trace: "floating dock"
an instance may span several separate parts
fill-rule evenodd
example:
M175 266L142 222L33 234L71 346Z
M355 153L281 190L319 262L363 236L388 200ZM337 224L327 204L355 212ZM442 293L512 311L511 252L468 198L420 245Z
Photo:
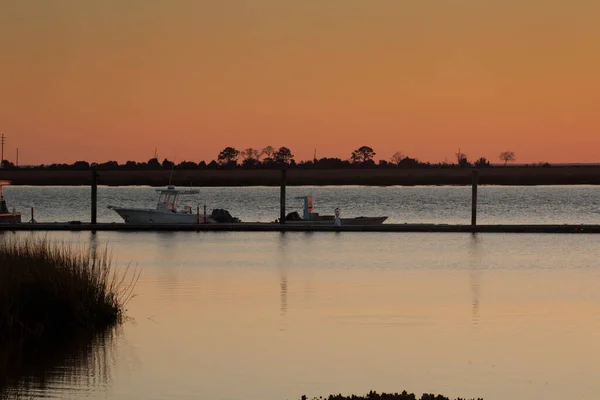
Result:
M8 223L0 224L0 232L5 231L103 231L126 232L180 231L207 232L354 232L407 232L490 233L582 233L587 234L600 233L600 225L584 224L580 225L564 224L540 225L542 224L478 225L440 224L387 224L360 226L361 225L330 226L302 224L302 225L257 222L253 223L185 224L146 224L142 225L119 223L103 223L72 222L68 223Z

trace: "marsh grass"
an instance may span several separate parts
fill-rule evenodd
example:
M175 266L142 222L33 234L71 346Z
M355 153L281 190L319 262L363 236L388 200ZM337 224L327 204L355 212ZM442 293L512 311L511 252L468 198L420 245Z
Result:
M409 393L405 391L398 393L378 393L374 391L370 391L367 395L349 395L347 396L339 394L335 395L330 395L326 397L313 398L313 400L451 400L447 397L439 394L432 394L424 393L421 397L417 397L414 393ZM300 400L307 400L307 396L302 396ZM459 397L454 400L468 400ZM481 397L476 400L483 400ZM469 400L475 400L474 398Z
M133 290L139 277L139 270L128 267L117 271L111 266L111 257L106 246L99 254L92 248L80 248L62 243L57 243L44 239L13 238L0 238L0 390L10 382L11 378L20 378L19 371L25 370L31 361L35 363L47 358L48 349L59 350L76 341L90 342L96 334L102 334L123 320L126 304L134 297Z

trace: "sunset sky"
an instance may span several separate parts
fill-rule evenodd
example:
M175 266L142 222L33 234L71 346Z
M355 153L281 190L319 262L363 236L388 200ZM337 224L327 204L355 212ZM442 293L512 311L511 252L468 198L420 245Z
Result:
M21 164L85 161L147 161L158 147L159 158L197 161L214 159L223 147L254 148L288 146L298 160L327 156L344 158L361 145L373 146L378 158L388 159L396 150L426 162L453 161L459 147L471 160L483 156L497 163L500 151L514 150L518 162L600 162L600 0L341 0L0 0L0 133L6 134L5 158L14 161L17 146Z

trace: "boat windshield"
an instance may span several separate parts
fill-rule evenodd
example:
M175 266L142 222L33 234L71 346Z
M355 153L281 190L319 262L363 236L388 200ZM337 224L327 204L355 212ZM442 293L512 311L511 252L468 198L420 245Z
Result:
M166 205L168 209L172 210L175 209L175 203L177 198L177 194L179 194L175 191L163 191L159 196L158 202L157 206Z

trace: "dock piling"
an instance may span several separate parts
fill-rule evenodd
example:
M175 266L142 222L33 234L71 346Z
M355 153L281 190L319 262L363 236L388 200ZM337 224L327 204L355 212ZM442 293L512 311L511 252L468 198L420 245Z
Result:
M286 200L286 170L282 168L281 172L280 193L280 224L285 224L285 220Z
M473 170L472 173L472 205L471 220L471 224L473 227L477 225L477 194L479 175L479 171L477 170Z
M96 167L92 167L92 176L91 199L91 223L96 225L97 221L97 181L98 175L96 169Z

